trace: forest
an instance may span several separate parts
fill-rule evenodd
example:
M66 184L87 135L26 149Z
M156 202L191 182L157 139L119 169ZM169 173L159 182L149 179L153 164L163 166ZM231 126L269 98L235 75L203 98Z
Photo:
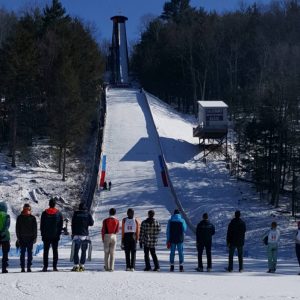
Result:
M235 149L236 156L227 158L232 172L240 179L244 173L248 174L263 199L275 206L285 205L294 213L300 210L300 32L300 4L298 0L272 1L268 5L254 4L250 6L242 5L238 10L221 13L193 7L188 0L171 0L164 3L161 15L148 21L139 40L134 46L130 60L132 72L143 87L183 113L197 114L197 100L223 100L229 105L230 117L236 134ZM68 15L59 0L52 0L52 4L42 9L34 8L20 16L0 8L0 147L8 146L12 167L17 165L16 154L25 147L31 146L35 137L47 137L54 148L57 156L57 169L65 180L66 156L84 145L88 136L97 126L106 58L95 38L93 29L81 20Z
M8 145L12 167L16 166L16 153L33 144L33 139L37 137L47 137L56 151L58 172L63 174L61 179L65 180L66 168L66 155L75 151L80 151L90 132L96 129L98 121L99 102L101 98L102 78L105 60L93 34L93 29L86 25L80 19L69 17L59 0L52 0L52 5L46 5L45 9L33 8L19 16L1 9L0 14L0 139L1 145Z
M198 100L223 100L229 105L231 118L237 137L235 144L236 158L228 158L237 175L241 172L248 172L261 195L265 197L269 203L278 208L280 204L281 195L288 195L289 207L293 213L299 209L300 143L299 126L300 96L300 4L298 0L273 1L268 5L254 4L250 6L243 5L238 10L224 13L208 12L201 8L192 7L189 0L173 0L165 3L161 15L148 22L139 42L135 45L131 62L134 71L143 87L184 113L196 114Z

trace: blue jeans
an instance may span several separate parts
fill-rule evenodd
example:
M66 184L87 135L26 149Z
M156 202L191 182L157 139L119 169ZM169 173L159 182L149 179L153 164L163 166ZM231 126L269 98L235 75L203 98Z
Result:
M177 249L179 257L179 263L181 266L184 262L184 258L183 243L176 243L178 244L173 243L171 244L170 253L170 264L173 265L174 265L175 253L177 247Z
M24 241L20 242L20 262L21 268L25 268L25 254L27 250L27 259L28 257L27 264L27 268L30 268L32 264L33 254L32 255L33 245L33 241Z
M88 246L88 242L87 240L83 240L77 239L73 242L75 242L74 257L74 264L77 265L79 264L79 251L81 247L81 253L80 264L83 265L85 264L86 258L86 253Z
M300 244L296 244L296 253L299 265L300 267Z

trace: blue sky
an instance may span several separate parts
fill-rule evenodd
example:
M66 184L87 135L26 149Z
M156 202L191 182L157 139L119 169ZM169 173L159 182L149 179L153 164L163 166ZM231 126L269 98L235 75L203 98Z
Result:
M141 17L148 14L157 15L161 14L165 0L60 0L70 15L78 16L87 21L95 24L98 30L99 39L105 38L110 39L111 37L112 25L110 19L110 17L116 14L122 14L128 17L129 19L126 25L127 29L127 35L129 40L136 40L139 36L139 30L141 22ZM225 10L232 10L238 7L240 0L191 0L192 6L197 7L201 6L209 10L216 10L221 12ZM32 4L44 5L46 3L51 3L51 0L0 0L0 7L2 7L19 12ZM260 3L269 2L269 0L259 0ZM246 2L250 3L254 2L254 0L247 0Z

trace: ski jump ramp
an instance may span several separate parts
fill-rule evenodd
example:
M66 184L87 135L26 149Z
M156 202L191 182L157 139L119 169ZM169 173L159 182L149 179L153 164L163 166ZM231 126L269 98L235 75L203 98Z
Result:
M161 151L157 134L145 95L138 90L132 89L107 89L107 111L102 150L102 154L99 175L99 180L113 183L111 191L104 191L100 188L95 196L97 218L105 218L110 207L115 207L117 210L117 214L120 219L126 216L127 209L131 207L135 210L135 215L140 219L146 219L148 209L154 209L157 217L162 223L166 223L170 215L173 211L176 205L168 187L166 187L162 176Z

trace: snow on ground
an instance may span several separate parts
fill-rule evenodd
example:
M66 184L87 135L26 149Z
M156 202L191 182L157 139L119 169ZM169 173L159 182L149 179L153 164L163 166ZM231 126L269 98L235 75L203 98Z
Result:
M16 217L20 214L24 203L29 203L34 214L39 217L44 209L48 207L48 202L50 197L54 196L58 197L57 204L58 209L62 210L65 217L70 217L73 211L73 207L79 203L82 191L82 187L85 179L85 163L78 158L72 157L67 157L67 176L66 181L62 181L62 175L57 173L56 162L56 158L53 151L49 145L48 140L40 140L26 152L18 152L17 168L13 168L9 165L11 160L4 149L0 154L0 201L7 201L8 206L11 213L12 224L11 228L12 240L15 241L14 226Z
M107 180L112 182L112 191L96 191L94 211L95 225L90 231L93 243L93 260L86 263L86 273L70 273L73 264L69 262L70 246L70 237L63 237L60 246L59 272L41 273L42 263L41 253L34 258L33 274L20 274L18 258L14 257L10 260L9 274L0 275L0 299L83 299L200 299L204 298L210 300L253 299L300 299L298 285L298 268L294 257L290 235L292 224L287 217L275 216L282 230L286 235L280 249L278 273L274 274L266 274L265 249L261 246L260 237L273 218L270 214L277 213L259 201L251 186L237 182L229 176L223 161L218 157L210 156L206 166L199 159L199 152L196 140L192 138L193 119L180 115L152 97L148 97L155 121L154 125L144 96L134 89L110 89L107 94L107 115L102 154L107 155ZM157 251L162 273L144 272L143 250L138 250L136 272L125 272L125 254L120 249L120 237L119 235L116 256L116 270L112 273L103 271L103 247L100 236L101 222L107 216L109 207L116 207L119 220L125 217L127 208L133 207L139 220L145 219L149 209L156 210L156 218L163 224ZM217 229L213 252L213 273L198 273L193 270L198 265L194 234L188 230L185 243L185 273L179 273L177 265L175 273L169 273L168 251L165 245L165 237L166 223L175 207L174 200L168 188L163 187L161 177L158 157L160 150L155 128L158 129L173 183L184 208L195 226L204 211L208 211ZM245 260L245 273L234 272L229 274L223 271L227 264L227 255L225 245L225 235L228 223L236 207L240 208L248 225L248 233L246 241L248 256Z
M279 257L295 261L294 239L296 224L294 220L279 213L274 209L259 200L259 196L254 187L244 182L239 181L230 176L223 156L213 152L208 155L206 163L202 162L203 153L199 150L198 139L192 137L192 128L196 126L196 120L179 114L166 105L148 93L148 98L164 151L172 182L184 208L194 225L198 223L203 213L208 212L211 220L216 226L216 234L214 240L215 253L222 254L226 251L225 241L228 223L233 216L236 209L241 210L242 218L246 221L247 229L245 251L250 257L259 258L264 258L266 250L262 242L262 237L269 228L272 221L276 221L281 232L281 243Z

